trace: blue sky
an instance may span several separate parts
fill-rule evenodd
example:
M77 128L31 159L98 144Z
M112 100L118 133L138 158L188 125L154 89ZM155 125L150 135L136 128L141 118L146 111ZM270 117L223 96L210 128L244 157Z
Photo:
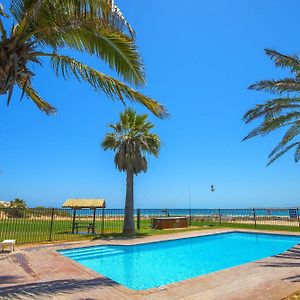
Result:
M174 0L155 1L151 0L120 0L116 2L137 32L137 43L142 54L147 75L147 87L141 90L165 104L171 115L170 119L161 121L150 114L151 121L155 123L155 130L161 137L163 144L159 159L149 158L149 171L136 177L135 202L137 208L183 208L188 206L188 190L191 185L191 208L291 206L299 204L299 166L293 162L291 153L271 166L266 168L267 156L281 136L282 132L247 142L240 142L253 125L245 126L241 120L243 113L257 103L267 99L271 95L247 90L248 86L257 80L275 78L288 74L276 68L264 53L263 48L273 48L284 53L300 53L299 27L299 1L286 0L284 6L282 1L266 0L216 0L208 1L188 0L184 1ZM27 201L29 205L60 206L67 197L104 197L111 208L123 207L125 191L125 174L117 171L114 166L112 153L102 151L99 146L107 130L107 124L118 120L118 115L123 109L122 105L109 99L103 94L97 94L88 85L80 84L74 79L69 80L57 79L45 59L44 68L36 67L34 85L41 95L58 109L56 117L48 117L38 111L29 100L19 101L20 92L15 92L11 106L6 108L4 96L0 102L0 136L1 140L0 157L0 199L9 200L18 197ZM73 54L79 59L113 75L102 62L84 55ZM132 105L140 112L146 112L141 106ZM217 187L214 193L209 190L212 183Z

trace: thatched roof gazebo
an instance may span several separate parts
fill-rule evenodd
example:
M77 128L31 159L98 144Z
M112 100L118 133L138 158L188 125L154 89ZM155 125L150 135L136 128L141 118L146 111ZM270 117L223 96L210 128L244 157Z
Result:
M78 230L79 224L75 223L76 215L76 210L81 209L92 209L93 211L93 223L90 224L87 228L88 232L91 230L93 234L95 233L95 229L96 209L99 209L97 208L104 209L105 207L105 200L101 198L71 198L66 200L62 206L64 208L69 208L73 209L72 231L73 234L75 230L75 227L78 234Z
M65 201L62 207L65 208L79 209L86 208L94 209L101 208L105 208L105 200L101 198L70 198Z

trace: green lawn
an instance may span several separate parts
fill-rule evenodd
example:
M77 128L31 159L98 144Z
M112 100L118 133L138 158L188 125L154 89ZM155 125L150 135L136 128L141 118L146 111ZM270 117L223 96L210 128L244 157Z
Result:
M0 220L0 240L7 239L16 239L17 243L31 243L53 241L75 240L86 239L99 238L102 236L121 236L123 221L116 219L105 219L104 223L98 218L96 222L96 235L87 234L87 227L93 220L80 220L80 225L85 226L79 229L79 234L72 233L72 220L55 220L52 225L52 231L50 234L51 224L50 220L37 220L25 218L13 219ZM154 230L150 228L150 219L141 219L140 230L135 234L138 236L154 235L159 234L164 234L172 232L177 232L213 228L235 228L269 230L273 230L300 231L299 227L293 226L265 225L257 225L256 227L252 224L222 223L206 221L193 221L190 228L186 229L168 230ZM102 229L103 227L103 235L101 235Z

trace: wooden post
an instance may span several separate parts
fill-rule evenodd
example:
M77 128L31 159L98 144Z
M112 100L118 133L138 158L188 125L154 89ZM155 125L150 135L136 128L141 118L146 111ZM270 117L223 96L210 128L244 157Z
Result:
M219 208L218 212L219 210L219 226L221 223L221 209Z
M101 236L103 236L104 232L104 224L105 212L103 207L102 210L102 217L101 232Z
M254 224L256 229L257 225L256 220L256 215L255 208L253 208Z
M73 209L73 213L72 228L72 233L74 233L75 229L75 223L76 213L76 209Z
M95 234L95 224L96 212L96 208L94 208L93 217L93 224L92 233Z
M137 230L140 230L140 209L137 209Z
M52 236L53 226L54 212L54 208L52 208L51 215L50 229L49 240L50 242L52 240Z

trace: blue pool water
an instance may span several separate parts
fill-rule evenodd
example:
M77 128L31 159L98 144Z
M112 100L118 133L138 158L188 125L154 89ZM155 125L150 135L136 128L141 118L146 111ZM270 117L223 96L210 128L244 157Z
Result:
M295 236L264 234L233 232L228 233L216 234L205 236L168 241L125 246L96 246L59 251L60 253L85 266L131 289L138 290L148 289L191 278L239 265L281 253L287 250L300 242L300 237Z

